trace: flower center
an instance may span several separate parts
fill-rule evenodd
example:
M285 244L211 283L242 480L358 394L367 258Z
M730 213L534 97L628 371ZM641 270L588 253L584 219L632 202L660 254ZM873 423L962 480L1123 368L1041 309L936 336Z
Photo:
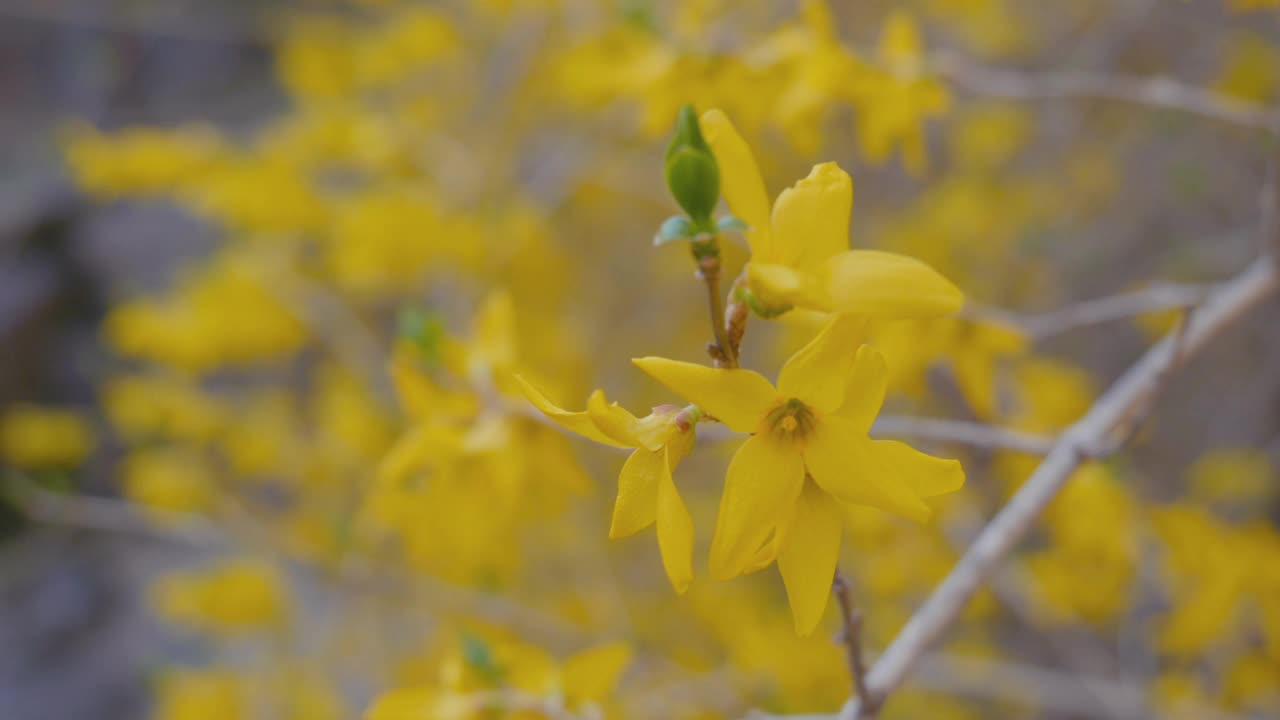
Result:
M793 398L782 403L769 413L766 419L766 427L768 432L776 438L783 440L791 440L804 439L812 430L815 423L815 416L812 410L799 400Z

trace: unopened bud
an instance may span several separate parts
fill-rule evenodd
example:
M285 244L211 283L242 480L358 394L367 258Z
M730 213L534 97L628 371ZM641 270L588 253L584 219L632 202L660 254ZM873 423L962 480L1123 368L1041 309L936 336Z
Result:
M677 118L675 135L667 150L665 167L667 183L670 191L680 206L700 229L713 227L711 223L711 215L719 199L720 185L718 166L714 155L702 135L696 113L691 105L685 105L680 110Z

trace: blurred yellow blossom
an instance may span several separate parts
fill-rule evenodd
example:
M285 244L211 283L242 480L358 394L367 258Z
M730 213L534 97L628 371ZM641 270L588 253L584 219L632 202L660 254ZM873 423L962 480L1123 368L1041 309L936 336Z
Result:
M84 413L77 410L29 404L19 404L5 408L0 417L0 461L13 466L31 469L72 468L81 464L93 450L96 444L95 431Z
M287 594L274 566L254 559L240 558L226 560L199 571L171 573L162 577L150 588L151 603L166 620L194 630L214 634L234 634L279 628L289 615Z

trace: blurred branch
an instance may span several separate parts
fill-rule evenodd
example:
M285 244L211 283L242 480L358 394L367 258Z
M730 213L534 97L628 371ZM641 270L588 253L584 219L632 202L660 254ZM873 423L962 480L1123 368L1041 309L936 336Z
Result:
M866 668L863 656L862 637L862 614L854 605L852 600L850 580L837 568L832 586L832 590L838 601L842 622L842 632L839 640L845 647L848 664L855 693L861 698L868 697L865 681ZM874 708L868 708L868 714L874 714Z
M1033 665L951 654L930 653L921 657L918 664L917 682L919 686L928 690L971 698L976 700L1010 702L1039 710L1096 718L1125 718L1144 717L1156 712L1150 706L1146 688L1102 678L1062 672ZM826 714L777 715L755 712L747 715L746 720L835 720L836 716ZM1190 716L1209 720L1237 720L1231 715L1198 705L1178 707Z
M1039 99L1070 98L1109 100L1171 109L1273 133L1280 133L1280 110L1240 100L1231 96L1189 85L1164 77L1141 77L1121 74L1067 71L1056 72L1026 71L989 67L950 51L938 51L929 58L929 67L940 76L949 80L957 86L978 94L1017 99Z
M281 557L321 579L363 590L375 587L414 606L430 606L445 612L478 617L515 629L527 637L561 649L586 642L591 636L586 629L556 617L510 601L504 597L452 584L429 576L384 568L366 556L348 555L337 568L314 559L293 555ZM242 546L246 539L199 515L143 507L126 500L49 491L18 473L8 473L0 490L28 519L49 524L161 540L201 549L233 550Z
M578 715L570 712L555 698L545 698L506 689L476 692L456 698L457 702L468 710L477 714L482 714L486 711L505 711L515 714L530 713L553 720L587 720L599 717L598 713ZM457 713L461 715L469 715L466 711Z
M217 546L225 543L224 534L214 526L197 517L142 507L120 500L77 494L58 493L42 488L36 483L17 473L10 473L5 476L0 492L21 512L29 519L54 525L70 526L99 531L173 541L196 546Z
M1151 402L1162 387L1169 368L1195 354L1254 306L1273 295L1280 286L1278 271L1270 258L1263 258L1209 296L1184 325L1153 347L1102 395L1081 420L1066 430L1058 439L1049 454L1004 507L982 531L958 563L911 618L866 677L870 695L864 700L873 706L882 701L919 666L926 651L959 616L966 604L1029 530L1042 510L1053 500L1077 468L1086 461L1120 449L1112 440L1118 432L1126 438L1132 434L1124 429L1127 422ZM841 720L854 720L863 716L862 700L851 698L837 716Z
M209 18L194 19L190 15L172 14L166 16L155 13L128 13L121 7L78 8L66 4L38 0L34 2L7 2L0 9L0 18L10 21L24 21L84 29L99 32L241 45L268 46L277 39L277 34L270 25L259 21L230 23Z
M260 273L263 287L273 292L298 320L308 327L328 350L358 378L362 380L374 399L387 409L398 408L397 395L386 369L387 355L383 342L343 298L326 286L309 280L293 270L282 260L264 262Z
M1037 314L1027 314L970 303L965 310L966 316L976 320L988 320L1017 327L1034 340L1042 340L1080 328L1165 310L1186 308L1201 303L1216 286L1166 283L1077 303L1053 311Z
M902 416L882 415L875 422L871 430L871 436L879 438L904 438L952 443L979 448L1010 450L1041 455L1048 453L1054 445L1054 438L976 422Z

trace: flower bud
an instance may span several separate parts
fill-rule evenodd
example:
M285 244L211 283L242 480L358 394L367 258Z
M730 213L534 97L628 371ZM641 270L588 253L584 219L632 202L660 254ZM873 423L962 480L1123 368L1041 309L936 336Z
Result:
M685 105L680 109L676 124L676 132L667 150L665 167L667 183L672 196L698 227L711 227L711 215L718 201L720 192L719 172L715 157L702 136L695 111L691 105Z

